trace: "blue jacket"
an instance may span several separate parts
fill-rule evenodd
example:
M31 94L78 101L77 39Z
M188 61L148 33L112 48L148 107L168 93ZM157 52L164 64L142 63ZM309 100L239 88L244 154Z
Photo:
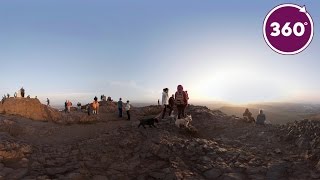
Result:
M257 124L265 124L266 118L265 114L260 114L257 116L256 123Z
M119 101L118 102L118 108L122 108L123 106L123 104L121 100Z

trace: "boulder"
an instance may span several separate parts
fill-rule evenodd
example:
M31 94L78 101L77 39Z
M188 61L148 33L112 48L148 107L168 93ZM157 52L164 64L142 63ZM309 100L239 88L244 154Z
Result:
M221 170L217 169L213 169L215 168L211 169L205 172L204 173L203 175L208 179L216 179L220 176L221 176L222 173Z

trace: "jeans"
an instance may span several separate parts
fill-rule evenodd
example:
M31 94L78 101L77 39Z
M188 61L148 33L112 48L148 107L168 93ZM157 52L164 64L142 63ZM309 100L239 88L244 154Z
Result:
M162 115L162 120L164 118L166 113L166 109L168 108L168 105L164 105L164 107Z
M128 119L126 120L130 120L130 110L126 111L127 113L127 115Z
M185 111L184 113L185 109L185 105L177 105L178 113L178 119L185 118Z
M119 116L121 119L122 115L122 108L118 108L119 112Z
M169 108L169 115L170 117L173 111L174 105L170 105L168 106Z

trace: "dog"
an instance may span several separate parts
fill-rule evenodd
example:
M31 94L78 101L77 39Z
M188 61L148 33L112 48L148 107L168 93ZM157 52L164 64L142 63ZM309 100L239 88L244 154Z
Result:
M192 116L191 115L187 115L187 117L182 119L176 119L175 124L178 128L183 127L188 127L190 122L192 121Z
M140 124L138 125L138 129L140 126L144 126L142 127L146 128L145 125L149 125L149 127L155 127L156 129L155 122L158 123L159 122L157 118L148 118L150 119L146 119L140 120Z

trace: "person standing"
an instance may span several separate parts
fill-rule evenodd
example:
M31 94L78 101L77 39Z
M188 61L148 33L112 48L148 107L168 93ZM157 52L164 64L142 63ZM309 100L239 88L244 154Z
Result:
M94 100L92 104L93 108L93 114L98 114L99 104L99 103L95 97Z
M91 105L92 104L88 103L87 108L88 116L92 115L91 114L92 108L91 109Z
M23 87L20 89L21 95L21 96L23 99L25 95L25 91Z
M166 110L168 107L169 94L168 96L169 89L168 88L164 88L162 94L162 104L164 107L162 115L162 120L165 116Z
M122 112L123 108L122 110L123 106L122 98L120 98L117 105L118 105L119 117L120 118L122 118Z
M185 111L184 113L187 103L187 96L185 92L184 90L183 92L183 87L182 85L178 85L177 88L177 92L175 94L175 103L177 107L178 111L178 119L186 117L185 116Z
M50 101L47 97L47 106L50 106Z
M79 102L77 103L78 111L81 111L81 103Z
M160 100L158 98L158 106L160 106Z
M68 107L68 101L66 99L65 104L65 113L67 113Z
M130 110L131 106L129 102L129 101L128 99L125 107L125 111L126 109L128 119L126 119L130 121Z
M169 116L171 116L175 103L174 96L174 95L173 93L172 95L169 99L169 107L170 111L169 112Z
M68 113L72 112L71 111L71 107L72 105L71 101L68 100L67 105Z
M92 106L93 110L93 114L97 114L97 106L96 102L98 101L93 101Z

